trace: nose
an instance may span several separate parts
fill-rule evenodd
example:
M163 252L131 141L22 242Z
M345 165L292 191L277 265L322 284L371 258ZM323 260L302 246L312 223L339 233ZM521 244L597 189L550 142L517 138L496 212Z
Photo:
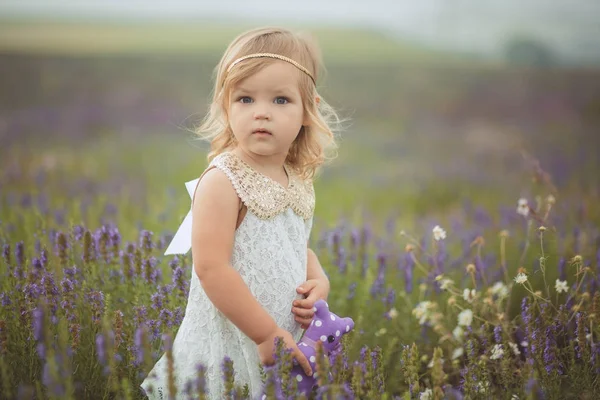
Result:
M257 106L254 112L254 119L257 120L269 120L271 117L270 112L266 106Z

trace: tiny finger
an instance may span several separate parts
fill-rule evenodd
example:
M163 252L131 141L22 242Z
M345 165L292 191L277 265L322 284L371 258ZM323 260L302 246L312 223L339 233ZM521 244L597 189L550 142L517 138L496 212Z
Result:
M296 351L296 358L298 362L302 367L305 372L307 376L312 376L312 369L309 362L303 353L298 349Z
M297 308L293 308L292 311L295 315L305 318L312 318L314 314L314 311L311 309Z
M299 317L295 317L295 321L301 324L302 325L309 326L312 321L312 319L308 319Z
M310 296L305 299L297 300L297 307L301 307L300 308L312 310L314 306L314 301L310 299Z

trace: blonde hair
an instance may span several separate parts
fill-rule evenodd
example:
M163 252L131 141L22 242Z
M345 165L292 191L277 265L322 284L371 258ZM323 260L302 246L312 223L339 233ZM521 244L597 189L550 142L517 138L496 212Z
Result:
M216 156L235 147L236 141L228 121L228 110L232 89L240 82L276 60L272 58L251 58L239 63L228 72L229 66L240 57L258 53L271 53L287 57L295 61L308 70L317 82L322 63L319 49L312 38L280 28L265 27L251 30L241 34L230 43L215 70L216 77L212 101L209 110L202 123L196 130L196 134L210 142L211 149L208 155L209 162ZM336 146L334 130L340 125L340 120L333 108L325 102L317 92L314 82L308 75L299 71L299 89L301 94L304 112L309 122L306 126L302 126L287 155L286 162L298 174L305 179L311 179L322 164L333 157Z

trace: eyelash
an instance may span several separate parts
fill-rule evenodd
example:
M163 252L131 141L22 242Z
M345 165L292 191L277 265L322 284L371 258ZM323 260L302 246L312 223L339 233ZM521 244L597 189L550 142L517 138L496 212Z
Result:
M283 105L284 105L290 102L289 98L288 98L284 96L279 96L274 100L276 101L279 99L281 99L285 100L285 103L278 103L276 104ZM237 102L241 102L243 104L248 104L250 103L243 102L242 99L252 99L248 96L240 96L237 100Z

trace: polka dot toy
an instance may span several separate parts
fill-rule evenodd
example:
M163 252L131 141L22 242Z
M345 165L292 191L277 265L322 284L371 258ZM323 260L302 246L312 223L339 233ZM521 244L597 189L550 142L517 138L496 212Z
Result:
M324 354L328 356L332 351L339 348L341 339L343 335L351 331L354 326L354 322L350 317L342 318L330 312L328 304L323 300L318 300L315 304L314 308L315 314L312 322L299 342L299 348L309 361L313 372L313 376L307 376L300 365L294 365L291 374L293 378L297 380L299 393L303 393L308 397L316 383L316 342L322 341Z

